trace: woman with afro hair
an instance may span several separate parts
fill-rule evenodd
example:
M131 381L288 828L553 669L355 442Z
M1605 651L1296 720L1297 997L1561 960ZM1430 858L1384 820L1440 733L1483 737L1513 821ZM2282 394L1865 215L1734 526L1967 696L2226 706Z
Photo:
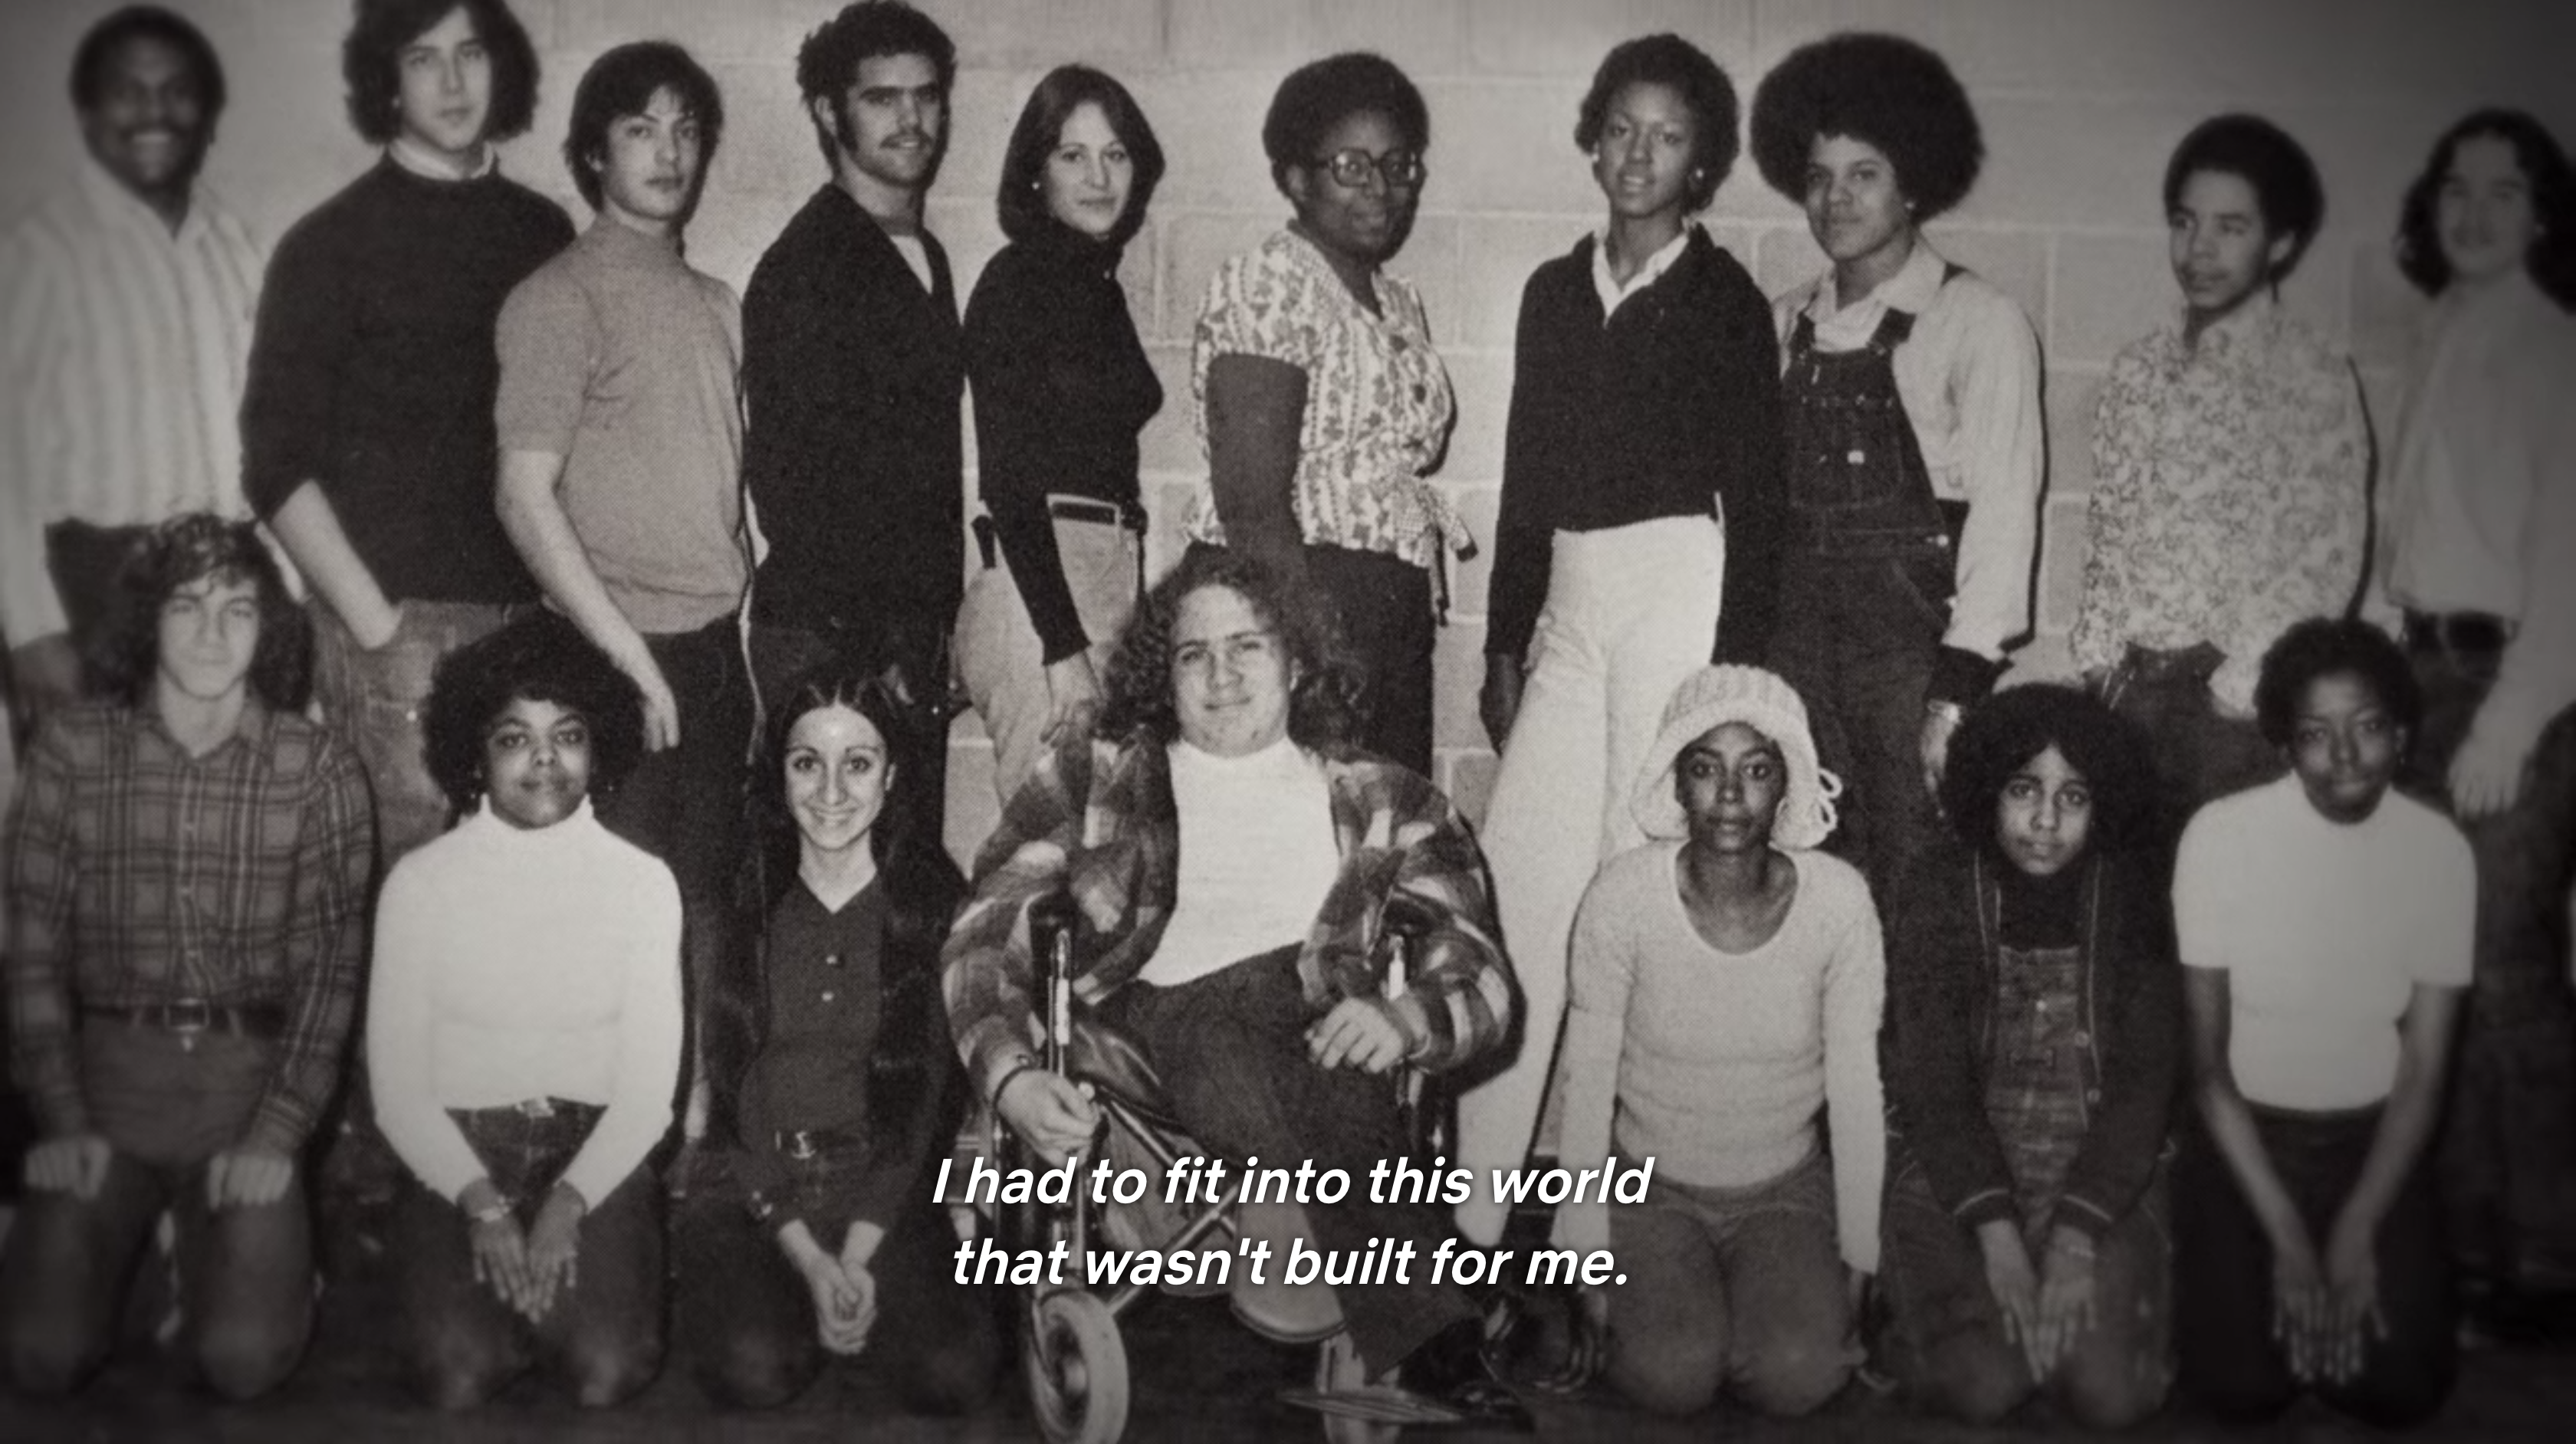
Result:
M1843 33L1794 50L1759 86L1753 108L1750 149L1765 180L1803 208L1831 268L1773 302L1783 344L1788 520L1771 665L1815 705L1824 755L1850 782L1853 850L1882 890L1932 838L1931 796L1961 717L1991 689L2007 644L2026 632L2043 458L2039 354L2029 319L1996 288L1939 255L1920 228L1966 196L1982 163L1983 140L1965 92L1941 59L1918 44L1891 36Z

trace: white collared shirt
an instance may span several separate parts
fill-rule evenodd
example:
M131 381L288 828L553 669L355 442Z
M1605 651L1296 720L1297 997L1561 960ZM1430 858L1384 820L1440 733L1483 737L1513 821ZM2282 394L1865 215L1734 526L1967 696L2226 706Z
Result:
M387 155L396 164L412 174L436 181L463 181L483 178L497 170L498 157L496 148L488 144L481 146L481 161L470 169L461 169L444 157L415 141L407 134L397 136L386 148Z
M1683 254L1700 223L1694 220L1685 223L1675 237L1650 255L1624 285L1614 278L1608 256L1609 233L1606 225L1595 233L1592 257L1592 279L1603 308L1604 322L1627 300L1655 283Z

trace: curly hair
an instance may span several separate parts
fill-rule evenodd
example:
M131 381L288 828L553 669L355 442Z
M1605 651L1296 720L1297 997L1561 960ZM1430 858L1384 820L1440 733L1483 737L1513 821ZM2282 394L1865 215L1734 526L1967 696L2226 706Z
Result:
M77 111L88 112L102 100L110 63L128 42L146 37L167 44L182 54L196 77L206 120L210 123L220 117L229 100L225 73L213 45L193 23L156 5L132 5L104 17L86 32L76 49L69 77L69 92Z
M403 50L458 9L466 11L491 63L492 88L484 140L500 143L524 134L534 121L540 67L536 50L525 28L503 0L356 0L354 24L341 49L348 116L359 137L375 145L391 143L400 132L400 64Z
M1739 154L1739 104L1736 91L1723 70L1706 53L1680 36L1664 33L1629 40L1613 48L1603 60L1580 107L1573 140L1587 154L1599 142L1609 108L1623 88L1637 84L1661 84L1679 95L1694 118L1695 140L1685 206L1693 214L1708 208Z
M174 593L209 577L228 583L247 581L255 587L261 627L246 682L251 694L273 711L301 711L309 696L313 648L310 620L287 587L279 565L250 522L229 521L207 512L177 516L149 530L130 546L120 564L107 620L85 661L99 689L139 709L149 700L159 672L159 627L162 612Z
M2365 683L2410 740L2418 733L2423 711L2423 694L2412 667L2401 648L2377 627L2357 619L2316 617L2300 622L2283 633L2264 654L2254 697L2258 725L2264 738L2277 748L2291 745L2299 711L2311 683L2325 676L2351 676Z
M1382 56L1367 52L1344 52L1302 65L1282 80L1265 115L1261 135L1275 185L1286 195L1286 170L1311 165L1326 134L1349 117L1364 113L1382 114L1395 126L1405 145L1418 154L1428 149L1432 137L1424 96L1403 70Z
M815 99L827 100L837 117L862 62L874 58L917 54L932 61L943 98L952 90L957 66L954 42L936 22L903 0L856 0L806 36L798 51L795 74L800 94L809 111ZM818 141L827 164L834 161L839 146L833 132L817 123Z
M1938 54L1915 42L1885 34L1845 33L1804 45L1782 60L1757 87L1750 124L1750 150L1765 181L1794 202L1804 201L1809 155L1818 138L1844 137L1864 142L1887 156L1919 225L1956 206L1974 185L1985 154L1980 126L1964 88Z
M1179 735L1171 667L1171 638L1184 599L1205 587L1222 586L1242 597L1260 620L1277 631L1285 644L1293 677L1287 731L1300 747L1330 751L1350 744L1357 733L1363 704L1361 668L1317 595L1292 589L1249 554L1228 548L1195 547L1145 595L1111 657L1104 684L1105 698L1093 735L1118 741L1141 729L1167 744Z
M1973 710L1954 736L1939 793L1948 823L1963 843L1996 856L2001 851L1996 832L1997 804L2010 778L2052 745L2089 786L2094 800L2089 838L2092 848L2104 853L2136 848L2152 840L2158 786L2151 756L2137 728L2087 692L2070 686L2040 683L2007 688Z
M2497 138L2510 145L2530 186L2531 206L2540 230L2525 261L2535 283L2564 309L2576 310L2576 169L2552 134L2534 118L2521 111L2497 108L2476 111L2455 124L2439 138L2422 173L2409 187L2402 204L2396 244L2396 259L2401 272L2425 294L2440 295L2452 278L2452 267L2442 252L2438 231L2439 198L2460 144L2474 138Z
M591 793L611 794L629 777L643 756L644 718L641 691L569 619L543 610L454 651L438 664L423 717L425 763L432 778L451 802L451 820L471 811L482 792L485 738L493 723L515 700L544 701L582 715L591 732Z
M755 835L736 889L737 922L708 980L704 1010L705 1073L710 1085L710 1131L719 1140L739 1141L740 1096L770 1025L763 938L769 919L798 877L800 834L786 795L785 770L789 739L798 721L818 709L844 705L867 719L885 741L891 773L883 810L869 836L887 916L878 978L884 1028L870 1065L872 1110L888 1107L888 1094L922 1098L930 1069L957 1067L939 994L939 950L967 891L965 880L942 846L926 792L930 749L946 745L939 729L879 670L843 661L827 663L794 679L770 721L749 803Z
M1152 127L1127 89L1111 76L1085 65L1067 64L1049 72L1034 89L1016 123L1005 151L997 197L1000 228L1015 242L1064 228L1048 209L1042 186L1044 171L1068 118L1084 103L1098 106L1116 140L1127 149L1134 167L1128 203L1105 241L1112 248L1123 247L1143 226L1151 199L1165 172L1166 158Z
M2294 270L2321 227L2327 205L2321 176L2308 152L2283 129L2263 117L2235 112L2205 120L2191 130L2175 148L2165 173L2161 199L2169 215L2178 208L2183 187L2194 174L2212 172L2235 176L2252 188L2266 227L2273 239L2288 238L2293 242L2287 256L2269 269L2265 280L2277 284Z
M606 52L595 61L577 86L563 156L584 202L596 211L601 203L601 179L593 164L603 158L611 126L620 118L643 114L657 94L668 88L699 126L702 168L713 166L725 120L721 92L711 75L682 47L662 40L623 44Z

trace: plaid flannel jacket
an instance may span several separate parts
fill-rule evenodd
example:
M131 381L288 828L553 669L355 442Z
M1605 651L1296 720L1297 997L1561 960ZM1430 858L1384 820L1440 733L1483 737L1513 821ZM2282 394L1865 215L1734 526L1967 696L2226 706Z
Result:
M6 975L15 1074L48 1137L88 1131L74 1026L80 1006L127 1007L193 1000L226 1006L279 1004L288 1017L275 1068L243 1142L290 1156L300 1149L334 1088L359 992L374 834L366 782L357 759L315 723L246 703L236 736L203 757L190 758L149 710L99 704L66 709L45 726L30 749L6 834L6 886L11 917Z
M1085 738L1044 757L977 858L974 890L943 951L944 988L956 1041L980 1096L988 1100L1008 1072L1036 1060L1042 1025L1027 916L1032 902L1062 889L1077 905L1075 997L1095 1006L1136 977L1158 945L1175 903L1180 835L1165 744L1142 729L1122 742ZM1455 1069L1503 1040L1516 1004L1510 968L1499 945L1484 861L1465 823L1431 782L1403 767L1351 750L1322 753L1341 867L1298 957L1304 993L1318 1016L1344 996L1380 997L1383 963L1375 956L1383 908L1398 893L1426 907L1438 921L1419 945L1396 1013L1417 1064L1435 1070Z

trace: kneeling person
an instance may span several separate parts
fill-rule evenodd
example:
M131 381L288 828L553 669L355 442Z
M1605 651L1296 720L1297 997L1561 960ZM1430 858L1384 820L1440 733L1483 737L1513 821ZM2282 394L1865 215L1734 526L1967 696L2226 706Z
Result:
M944 952L946 1000L970 1076L1014 1130L1053 1160L1084 1145L1097 1118L1073 1083L1037 1068L1030 905L1068 888L1083 911L1075 997L1144 1047L1163 1083L1168 1109L1212 1155L1340 1168L1355 1178L1403 1150L1394 1090L1379 1076L1404 1063L1445 1071L1482 1055L1506 1034L1514 989L1496 938L1482 860L1463 821L1425 778L1352 747L1352 672L1309 609L1295 603L1257 562L1234 552L1195 551L1149 595L1110 666L1110 699L1095 733L1044 758L978 859L976 888ZM1462 1292L1416 1271L1414 1284L1349 1289L1336 1295L1362 1360L1417 1392L1475 1412L1518 1409L1481 1386L1478 1313ZM1446 1232L1433 1206L1371 1203L1356 1191L1345 1203L1306 1209L1321 1249L1361 1251L1380 1238L1410 1241L1427 1260ZM1399 895L1434 915L1405 993L1389 1001L1371 959L1387 904Z

